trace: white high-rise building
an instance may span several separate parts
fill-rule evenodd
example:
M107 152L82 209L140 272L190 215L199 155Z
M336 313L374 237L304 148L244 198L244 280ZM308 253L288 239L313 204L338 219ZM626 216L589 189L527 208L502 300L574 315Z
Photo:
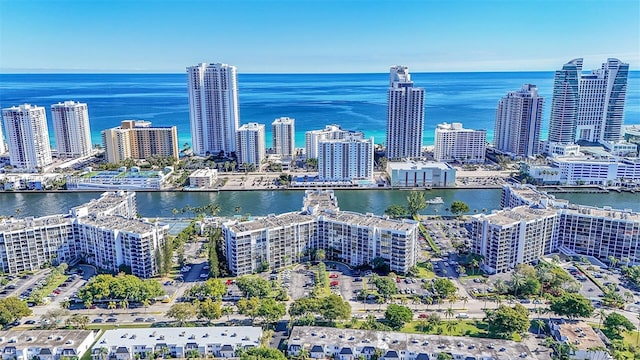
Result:
M461 123L443 123L437 125L435 132L434 158L436 161L447 162L457 161L463 163L482 163L485 161L486 145L486 130L475 130L463 128Z
M342 139L320 140L318 148L318 175L321 180L334 181L369 180L373 178L374 148L374 142L373 137L365 140L361 134L352 135Z
M386 154L389 159L414 158L420 157L422 152L422 147L424 124L424 102L425 92L424 88L414 88L407 66L392 66L390 69L390 80L388 94L387 128L386 137L387 139Z
M228 155L237 150L236 143L236 131L239 126L239 111L236 67L219 63L213 64L203 63L196 66L187 67L189 99L191 132L192 138L192 150L197 155L216 154L223 152Z
M627 88L627 81L630 64L624 63L617 59L609 58L606 63L603 63L601 68L580 76L579 87L580 98L578 110L576 136L578 140L584 140L592 142L616 142L622 139L623 112Z
M538 95L538 91L536 85L526 84L518 91L510 92L500 100L497 107L494 134L494 147L498 150L515 156L524 157L529 157L534 156L539 153L540 134L544 99Z
M362 132L344 130L338 125L332 124L334 125L327 125L324 129L320 130L307 131L305 134L306 146L306 159L317 159L319 155L319 142L323 140L337 140L344 139L352 135L356 135L361 137L365 137Z
M7 150L4 139L3 134L2 123L0 120L0 154L4 154Z
M45 108L28 104L10 107L2 110L10 158L10 164L16 168L30 171L34 171L52 163L52 159Z
M245 164L252 164L259 168L266 155L265 131L265 127L263 124L253 123L249 123L242 126L236 131L238 148L237 156L239 165Z
M58 155L61 158L74 158L87 156L91 154L92 147L87 104L73 101L66 101L51 105L51 110L53 119L54 133Z
M571 61L564 65L562 69L555 72L551 110L548 138L551 143L569 144L574 143L577 123L579 102L579 79L582 69L583 59L579 58Z
M274 120L272 124L272 144L275 154L290 158L295 154L295 119L287 117L281 117Z

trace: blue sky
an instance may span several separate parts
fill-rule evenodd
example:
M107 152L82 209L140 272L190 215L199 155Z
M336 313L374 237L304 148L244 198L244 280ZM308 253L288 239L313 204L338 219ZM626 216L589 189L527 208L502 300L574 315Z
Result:
M598 67L608 57L617 57L630 64L632 69L640 69L640 0L489 0L417 0L413 1L339 0L255 0L180 0L0 0L0 72L60 71L81 72L182 72L186 66L202 62L223 62L235 65L244 73L353 72L385 72L392 64L406 64L413 71L503 71L554 70L573 58L585 57L585 69Z

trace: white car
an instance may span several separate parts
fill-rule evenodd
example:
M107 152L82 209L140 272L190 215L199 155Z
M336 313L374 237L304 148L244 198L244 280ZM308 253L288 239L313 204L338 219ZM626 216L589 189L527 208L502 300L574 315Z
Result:
M209 275L205 273L201 274L200 273L200 278L208 278Z

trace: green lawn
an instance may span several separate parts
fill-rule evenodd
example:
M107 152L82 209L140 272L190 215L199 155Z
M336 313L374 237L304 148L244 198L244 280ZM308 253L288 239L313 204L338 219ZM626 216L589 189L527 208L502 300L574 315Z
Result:
M54 290L62 284L68 277L67 275L54 273L52 272L50 276L51 276L52 279L50 283L46 286L38 290L34 291L34 293L38 293L42 295L42 298L47 297Z
M487 330L487 324L483 322L474 320L448 320L446 321L442 321L441 325L431 328L421 328L421 321L413 321L405 325L400 332L413 333L434 335L453 336L466 336L473 337L490 338L489 334ZM521 337L515 333L512 340L516 341L520 341Z

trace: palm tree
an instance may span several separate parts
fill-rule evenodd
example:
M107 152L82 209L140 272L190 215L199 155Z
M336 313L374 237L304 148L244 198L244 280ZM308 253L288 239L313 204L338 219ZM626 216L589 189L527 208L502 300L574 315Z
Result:
M512 277L512 285L514 289L514 296L518 297L517 296L517 292L519 288L520 287L525 283L526 279L523 275L518 273L514 273Z
M109 353L109 349L101 346L99 349L99 352L100 360L106 360Z
M445 312L445 316L448 318L451 317L451 319L454 315L454 309L453 311L452 307L448 307Z
M117 306L115 301L110 301L107 306L107 309L112 310L112 316L113 314L113 310L115 310Z
M453 330L456 328L457 324L457 322L455 321L448 321L446 327L447 331L449 335L452 335Z
M541 330L544 329L545 325L545 323L543 319L539 318L535 320L535 322L538 328L538 335L540 335Z
M126 299L124 299L120 301L119 304L121 308L126 310L128 308L129 304L128 300Z
M150 304L150 300L149 299L145 299L141 301L142 306L145 308L145 313L146 313L148 308Z
M469 298L465 296L466 297L462 297L461 300L463 301L464 307L466 310L466 306L469 300Z

